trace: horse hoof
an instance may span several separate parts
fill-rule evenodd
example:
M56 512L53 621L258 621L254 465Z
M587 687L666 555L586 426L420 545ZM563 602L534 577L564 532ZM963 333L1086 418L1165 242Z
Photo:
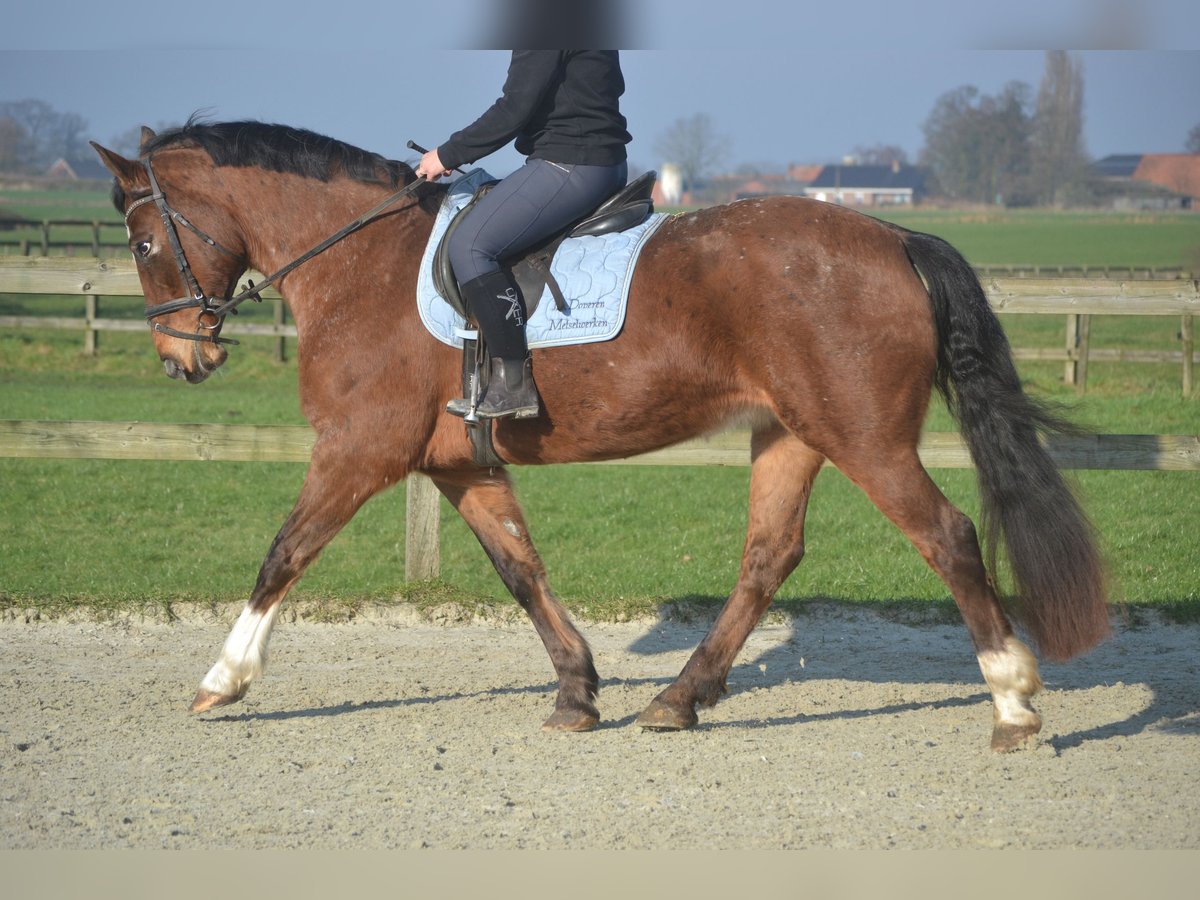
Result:
M1036 724L1020 725L997 724L994 728L991 743L991 750L1000 753L1010 752L1020 748L1028 740L1034 737L1040 730L1041 726L1040 722Z
M584 732L594 729L599 721L599 714L591 711L563 709L557 710L543 723L542 730L548 732Z
M662 731L676 731L689 729L698 723L698 717L691 707L680 708L655 700L645 709L634 723L644 729Z
M240 700L242 695L222 695L199 689L196 694L188 711L193 714L202 713L215 708L231 704Z

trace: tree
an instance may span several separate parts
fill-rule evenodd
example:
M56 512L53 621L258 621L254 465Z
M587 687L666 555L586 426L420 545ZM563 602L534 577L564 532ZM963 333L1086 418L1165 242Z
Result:
M708 115L699 112L689 118L677 119L657 141L656 149L666 163L674 163L681 171L684 191L694 191L700 178L723 165L730 152L730 141L727 136L717 133Z
M1185 151L1189 153L1200 154L1200 123L1193 127L1189 133L1185 143Z
M876 144L872 146L856 146L853 151L853 155L861 165L878 165L891 166L894 162L905 166L908 162L907 154L901 147L894 145Z
M0 121L8 121L16 124L7 126L10 140L18 128L23 134L23 150L18 163L20 168L32 170L45 170L58 159L76 160L86 157L87 149L83 139L88 127L85 119L74 113L60 113L44 101L33 99L0 103Z
M10 116L0 116L0 171L18 172L27 168L31 159L31 145L27 129L19 122Z
M1031 183L1039 201L1046 204L1059 205L1072 198L1077 198L1085 194L1088 177L1088 160L1083 141L1083 116L1084 88L1082 63L1063 50L1046 51L1045 71L1039 89L1031 136Z
M1031 89L1023 82L1009 82L998 96L981 95L974 86L963 86L940 96L923 127L926 142L921 155L922 162L930 168L944 193L952 198L976 202L1011 202L1022 194L1028 168L1030 119L1027 110Z

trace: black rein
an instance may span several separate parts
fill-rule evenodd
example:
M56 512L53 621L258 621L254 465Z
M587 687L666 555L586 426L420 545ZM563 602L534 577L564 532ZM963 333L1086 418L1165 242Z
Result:
M232 298L219 299L205 294L194 274L184 252L176 227L176 222L191 231L207 245L245 263L243 256L222 246L169 205L153 170L151 158L147 157L143 162L149 179L152 193L133 202L125 212L126 223L134 210L148 202L154 202L163 221L165 231L183 281L192 296L175 299L147 307L145 315L153 330L191 341L235 344L239 341L219 336L225 317L237 313L237 307L250 298L261 302L260 292L302 264L371 222L390 206L425 182L425 176L420 176L347 225L257 284L248 280L248 286ZM181 331L151 320L188 308L199 308L199 326L209 333ZM202 318L207 313L218 319L212 326L204 323Z

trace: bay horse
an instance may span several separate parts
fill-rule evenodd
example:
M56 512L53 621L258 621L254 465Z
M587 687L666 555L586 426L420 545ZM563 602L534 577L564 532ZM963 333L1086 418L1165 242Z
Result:
M537 419L497 421L493 443L505 461L522 465L607 460L641 454L746 420L753 430L749 523L737 586L678 677L635 720L645 729L680 730L697 724L697 709L720 699L735 656L804 552L804 518L814 479L826 459L847 475L908 538L948 587L963 617L994 704L993 750L1013 750L1042 727L1030 698L1041 688L1037 659L1014 632L991 579L973 523L938 490L918 459L918 440L934 386L947 398L977 467L991 566L999 543L1010 559L1019 617L1042 655L1063 660L1093 647L1109 633L1103 569L1089 523L1038 438L1071 427L1022 390L1006 338L974 273L960 254L944 241L817 200L774 196L671 216L645 245L633 278L624 329L610 342L534 351L543 412ZM433 338L419 321L414 299L419 263L446 187L419 181L410 166L307 131L253 122L192 123L159 135L146 128L136 160L93 145L114 177L114 202L126 220L157 351L169 376L200 383L228 358L213 304L230 297L244 271L287 272L275 281L297 324L301 406L317 437L300 496L265 557L249 600L190 706L198 713L240 700L265 664L268 641L282 600L319 553L370 497L417 472L427 474L469 525L513 597L526 610L553 663L559 687L546 730L583 731L598 724L598 678L588 645L552 591L505 469L475 465L463 423L443 410L460 393L461 353ZM408 192L401 202L310 259L303 253L399 186Z

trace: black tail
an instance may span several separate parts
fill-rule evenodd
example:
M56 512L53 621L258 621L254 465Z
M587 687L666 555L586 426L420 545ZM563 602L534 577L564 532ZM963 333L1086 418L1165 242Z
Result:
M924 279L931 297L938 337L936 384L959 423L976 468L982 499L984 533L989 567L994 573L997 542L1003 541L1019 598L1017 612L1044 656L1063 660L1090 649L1109 634L1104 573L1091 525L1039 439L1039 433L1059 434L1079 431L1046 406L1028 397L1022 389L1007 339L972 268L944 239L913 232L901 232L910 260Z

